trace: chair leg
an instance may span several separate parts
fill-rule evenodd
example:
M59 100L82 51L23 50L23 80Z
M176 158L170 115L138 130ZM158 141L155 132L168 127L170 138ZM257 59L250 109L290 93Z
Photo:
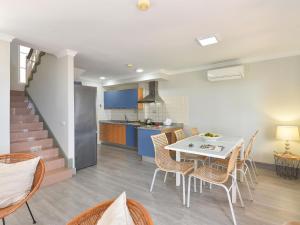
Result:
M233 208L231 199L230 194L228 188L224 185L219 185L221 186L225 189L227 196L231 212L234 225L237 225L235 216Z
M244 204L240 191L236 180L235 181L237 191L241 204L242 207L245 207Z
M189 176L188 183L188 189L187 204L188 209L190 206L190 194L191 180L191 178L193 177ZM196 179L195 176L194 179Z
M252 157L251 156L251 161L255 170L256 175L258 175L256 164Z
M249 184L246 174L247 172L247 167L245 171L241 170L237 170L240 171L241 171L243 176L244 176L245 181L248 189L250 200L253 201L253 198L251 190Z
M3 225L5 225L5 219L3 217L2 220Z
M255 187L252 177L251 172L249 166L245 163L246 170L245 172L246 176L248 173L249 175L250 180L253 190Z
M251 163L250 164L254 177L256 184L257 182L256 172L252 161L252 160L247 160Z
M165 183L167 178L168 172L166 172L165 175L164 179L164 183Z
M196 184L197 186L196 181L197 183L195 176L194 179L194 192L197 192L197 189ZM194 160L194 170L196 170L198 166L198 161L196 160Z
M32 213L28 203L26 201L26 205L28 209L30 214L33 221L33 224L36 224L36 221Z
M159 171L159 168L155 169L155 170L152 181L151 185L150 192L152 192L155 180L157 172Z
M200 193L202 193L203 189L203 183L202 185L203 182L200 178Z
M186 176L182 175L182 179L183 193L183 205L185 205L185 199L186 201L185 196L185 177Z

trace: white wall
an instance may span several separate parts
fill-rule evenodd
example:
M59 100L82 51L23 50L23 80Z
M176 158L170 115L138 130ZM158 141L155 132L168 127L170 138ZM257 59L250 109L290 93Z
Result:
M49 54L47 54L42 57L41 62L29 86L28 91L48 125L54 134L66 156L68 158L69 166L74 168L74 60L73 56L68 56L68 55L58 58Z
M188 98L188 104L186 129L192 127L197 127L202 131L212 131L227 135L241 136L248 140L249 136L258 128L260 131L255 148L255 160L267 163L274 163L272 154L274 150L280 151L284 148L283 142L275 139L276 124L285 124L300 125L300 57L291 57L281 59L245 65L246 71L246 75L244 79L219 82L212 83L207 81L205 71L171 76L169 81L163 81L159 83L159 91L162 98L166 98L174 96L182 96ZM299 142L292 142L292 148L300 155L300 146Z
M15 42L17 41L12 41L10 48L11 53L10 56L11 61L10 65L11 77L11 81L10 86L12 91L13 90L24 91L25 86L26 85L19 82L19 45Z
M5 154L10 152L10 42L0 40L0 103L1 107L0 114L0 125L1 123L0 130L0 154Z

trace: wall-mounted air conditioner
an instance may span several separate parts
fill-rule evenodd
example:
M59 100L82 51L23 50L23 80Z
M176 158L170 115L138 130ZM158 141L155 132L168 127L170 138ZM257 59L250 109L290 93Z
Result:
M212 82L219 81L236 79L240 79L244 77L244 66L240 65L241 66L235 66L223 68L218 69L210 70L207 71L207 76L208 80Z

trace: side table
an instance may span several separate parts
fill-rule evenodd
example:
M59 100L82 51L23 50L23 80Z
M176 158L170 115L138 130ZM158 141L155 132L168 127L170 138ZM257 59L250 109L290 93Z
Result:
M276 174L282 177L290 179L297 179L298 177L300 162L300 155L297 155L292 153L288 151L284 151L286 152L274 152L275 166L276 170Z

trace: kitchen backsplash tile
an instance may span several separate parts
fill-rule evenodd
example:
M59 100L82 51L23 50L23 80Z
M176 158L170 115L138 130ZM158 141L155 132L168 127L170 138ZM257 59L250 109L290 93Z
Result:
M137 110L129 109L117 109L113 110L109 110L111 111L111 120L125 120L125 114L127 118L127 119L131 121L135 121L138 120L138 114Z

